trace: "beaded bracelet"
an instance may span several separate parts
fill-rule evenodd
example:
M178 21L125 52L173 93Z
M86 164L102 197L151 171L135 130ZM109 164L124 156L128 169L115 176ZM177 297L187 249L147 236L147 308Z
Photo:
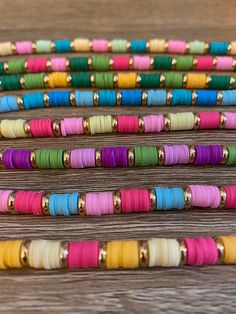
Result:
M60 120L46 119L34 120L36 119L28 120L21 119L11 120L5 119L0 121L0 137L7 138L45 137L65 136L76 135L110 133L158 133L164 131L196 130L211 129L236 129L236 113L228 112L200 112L196 113L190 112L183 112L179 113L160 114L144 116L132 115L119 115L115 116L109 115L91 116L86 118L82 117L74 118L65 118Z
M201 54L220 55L236 55L236 42L233 41L229 42L208 42L196 40L187 42L188 41L178 40L153 39L147 40L133 40L129 41L125 39L115 39L111 40L103 39L95 39L91 40L84 38L77 38L72 40L68 39L62 39L53 41L51 40L38 40L34 42L30 41L4 42L0 43L0 56L15 55L37 54L46 53L92 52L101 53L107 52L118 53L161 53L184 54L196 54L203 55Z
M86 268L105 269L131 268L164 267L176 267L186 265L195 266L225 264L236 264L236 236L220 236L218 237L202 237L194 238L186 237L182 239L154 238L147 240L115 240L103 242L95 241L81 241L71 242L52 240L12 240L0 241L0 269L15 268L54 269L64 268L71 269L82 269Z
M82 148L69 150L57 149L39 149L35 150L17 149L6 149L0 153L0 166L7 169L24 169L33 170L34 168L43 169L64 169L66 168L79 169L91 167L105 167L109 168L122 167L130 167L159 166L174 165L191 164L196 166L209 165L217 165L236 166L236 145L230 145L226 146L220 145L194 145L190 146L186 145L164 145L160 147L146 146L138 146L133 148L129 148L124 146L110 147L104 147L100 149L90 148Z
M73 215L82 216L96 216L116 214L121 214L138 213L154 211L163 211L175 209L204 208L211 208L236 209L236 185L225 186L201 185L189 185L185 187L157 187L149 189L125 189L117 191L94 192L78 193L63 193L65 194L19 190L20 191L6 190L0 190L0 213L26 214L60 216L62 215L67 216Z
M229 56L200 56L196 57L192 56L179 56L175 57L171 56L144 56L136 55L130 56L124 55L126 56L116 56L108 57L110 56L68 57L58 57L50 58L44 57L40 58L16 59L12 59L0 62L0 75L11 74L33 73L52 72L63 72L70 71L68 72L81 71L127 71L131 70L144 71L154 70L201 71L235 71L236 59Z
M9 95L0 97L0 112L6 112L22 110L27 110L41 108L70 106L77 107L108 106L173 106L182 105L189 106L193 105L200 106L211 106L220 105L225 106L236 105L236 90L228 91L206 90L188 90L182 89L166 90L162 89L152 90L145 90L138 89L134 90L109 90L87 91L75 90L77 91L68 91L64 90L60 91L41 92L33 93L27 93L24 95Z
M63 87L84 88L96 88L103 89L122 88L126 89L139 88L175 88L198 89L220 89L224 90L231 89L236 89L236 75L213 75L202 73L193 73L189 72L185 73L170 72L156 73L148 73L142 72L138 73L134 72L120 72L116 73L112 72L108 73L76 72L54 72L52 73L46 73L32 74L0 76L0 90L5 91L26 89L59 88Z

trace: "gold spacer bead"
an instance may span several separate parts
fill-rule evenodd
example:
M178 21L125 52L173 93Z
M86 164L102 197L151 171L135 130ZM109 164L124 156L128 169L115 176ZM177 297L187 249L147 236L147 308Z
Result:
M51 59L48 59L46 63L46 66L47 72L51 72L52 70L52 66Z
M76 106L75 93L76 92L70 92L70 102L71 106L75 107Z
M146 53L150 53L150 41L147 41L146 44Z
M187 83L188 79L188 75L186 74L184 74L183 77L183 88L186 88Z
M138 121L139 129L139 133L144 133L145 127L145 125L143 117L139 117Z
M217 94L217 104L216 102L217 106L220 106L222 104L223 96L222 92L220 91L218 91Z
M66 80L67 82L67 87L71 87L72 78L70 74L67 74Z
M117 106L120 106L121 104L122 97L122 93L119 91L117 91L116 98L116 102Z
M35 151L31 151L30 156L30 161L31 165L33 168L37 168L36 157Z
M3 153L4 152L0 151L0 168L4 167L3 166Z
M232 64L232 70L235 70L236 66L236 59L234 57Z
M217 237L218 238L215 238L216 245L218 253L218 263L222 264L224 260L225 251L224 246L221 240Z
M126 52L129 52L131 47L131 43L129 42L127 42L126 47Z
M107 245L104 241L103 243L100 243L99 248L99 267L103 269L106 268L107 251Z
M70 150L65 150L63 153L63 163L66 169L67 168L71 168L70 160L70 156L71 152Z
M84 216L86 214L85 211L85 194L80 194L80 195L78 203L78 213L80 216Z
M187 256L187 248L183 240L179 240L179 249L180 247L181 260L180 265L184 265L186 264Z
M90 135L90 129L89 118L84 117L83 122L83 129L84 133L88 135L89 133Z
M192 164L195 162L196 152L195 146L193 144L191 147L190 145L189 152L189 163Z
M70 62L68 58L66 60L66 69L68 73L70 70ZM70 82L71 82L71 81L70 80Z
M47 108L49 107L49 97L47 92L46 91L43 95L44 106Z
M112 52L112 43L109 39L108 44L108 52Z
M45 74L43 79L45 87L48 88L49 88L49 76L46 74Z
M232 75L230 78L230 87L228 88L232 89L233 89L233 88L235 84L235 79Z
M114 209L114 213L116 214L120 214L121 212L121 199L119 191L115 192L114 191L113 197Z
M228 146L223 145L222 148L222 160L221 164L226 164L228 160L229 154L227 147Z
M50 44L51 53L55 52L55 44L52 40Z
M101 167L101 153L100 149L96 149L95 157L96 161L96 167Z
M112 58L110 58L109 61L109 69L112 71L113 70L114 62Z
M165 78L164 74L161 73L160 76L160 87L164 87L165 85Z
M24 76L21 76L20 79L20 84L22 89L25 89L25 81Z
M146 91L142 91L142 106L147 106L148 102L148 93Z
M215 56L213 59L213 68L211 69L215 70L217 65L217 60Z
M220 208L224 208L226 203L227 197L227 195L225 189L222 187L218 188L220 189L220 200L221 198L220 204Z
M172 102L172 96L173 98L172 93L172 91L170 90L167 91L166 105L169 106L170 106Z
M177 61L177 60L174 56L172 59L172 70L175 70L176 69Z
M184 190L184 206L185 208L189 208L191 206L191 202L192 196L191 191L187 186Z
M32 42L32 50L34 54L36 51L36 47L37 49L36 44L35 42L34 42Z
M21 265L24 267L28 267L29 265L28 252L31 241L32 240L24 240L21 247L20 253L20 257Z
M93 87L94 89L95 85L95 75L93 74L90 75L90 79L91 87Z
M150 210L152 211L156 209L156 194L154 190L155 189L151 189L150 191L149 189L150 204Z
M232 46L232 42L230 42L228 43L227 54L230 55L231 55Z
M195 71L198 64L198 61L196 57L194 57L193 60L193 68Z
M167 53L168 51L169 46L168 41L165 41L164 48L164 52Z
M92 57L89 57L88 60L88 67L90 71L92 70L93 62L93 61Z
M208 54L209 48L209 44L208 43L204 43L204 54Z
M133 70L133 66L134 62L133 61L133 57L130 56L129 59L129 70Z
M134 157L135 159L134 155L134 151L132 148L128 150L128 166L132 167L133 165L134 167Z
M200 127L200 123L201 121L200 117L198 113L194 113L194 129L198 129Z
M42 198L42 208L44 215L49 215L49 203L50 193L45 193Z
M12 54L15 55L16 55L16 47L15 43L12 43L11 46Z
M3 67L5 73L8 74L9 74L9 71L8 62L4 62Z
M57 120L53 120L52 125L52 127L54 135L58 137L61 136L60 121L56 119Z
M145 268L148 267L149 261L149 252L148 245L147 241L139 241L139 267Z
M150 69L151 71L154 70L154 58L152 57L150 57Z
M24 110L24 105L22 96L18 96L17 99L17 103L18 107L20 110Z
M117 133L117 128L118 124L117 120L117 116L113 116L112 119L112 131L113 133Z
M94 91L93 96L93 102L94 106L97 106L95 107L99 106L99 93L96 91Z
M223 129L225 128L226 120L227 120L225 115L222 111L220 114L220 128Z
M190 47L189 42L186 42L185 47L185 54L189 53Z
M25 71L28 72L28 61L25 61L24 64Z
M160 165L164 165L165 161L165 152L163 147L162 146L158 148L157 151L158 151L159 163Z
M138 73L136 80L136 86L137 88L140 87L141 79L141 77Z
M192 104L191 102L192 105L196 105L197 99L197 93L194 89L192 92Z
M90 39L89 41L89 49L91 52L93 47L93 43Z
M114 88L117 88L118 86L118 74L116 73L114 73L113 78L113 84Z
M29 121L25 121L24 124L24 131L27 135L29 138L31 136L30 129L30 122Z
M212 80L211 75L206 75L206 80L205 85L206 89L209 85L211 81Z
M8 211L11 213L15 213L15 204L14 206L15 200L15 196L16 192L12 192L9 197L8 200Z
M59 258L60 256L60 264L61 268L67 268L67 264L68 250L68 242L63 241L63 242L60 243Z
M71 47L72 52L75 52L75 49L74 40L71 40L70 45L70 49Z
M170 131L171 126L171 122L169 114L165 114L164 117L164 130L166 131Z

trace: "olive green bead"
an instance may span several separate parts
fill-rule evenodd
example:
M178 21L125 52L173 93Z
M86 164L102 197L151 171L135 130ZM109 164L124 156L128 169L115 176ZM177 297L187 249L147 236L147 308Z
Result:
M40 73L38 74L28 74L24 75L24 80L25 88L28 89L41 89L45 87L44 77L45 75L44 73Z
M93 56L92 59L92 70L97 71L108 71L109 69L109 57L105 56Z
M164 87L165 86L167 88L182 88L183 84L183 74L181 73L177 73L171 72L167 73L168 72L164 73L165 79Z
M9 74L15 74L26 73L25 64L25 59L16 59L14 60L9 60L8 63L8 70Z
M94 76L94 83L96 88L103 88L107 89L108 88L112 88L114 87L113 74L114 73L95 73Z
M180 56L176 57L176 70L181 71L185 71L192 70L193 68L193 59L195 59L191 56Z

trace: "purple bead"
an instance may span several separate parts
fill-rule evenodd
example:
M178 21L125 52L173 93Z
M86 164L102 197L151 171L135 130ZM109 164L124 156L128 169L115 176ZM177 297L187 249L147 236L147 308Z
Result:
M101 163L103 167L127 167L128 163L128 149L125 147L106 147L101 149Z
M195 161L195 165L214 165L221 164L222 160L222 147L219 145L215 145L203 146L197 145L195 146L196 154Z
M8 149L10 150L5 150L3 154L3 165L7 168L26 169L30 169L32 168L30 160L30 156L31 152L30 150L12 150Z
M12 163L12 158L13 150L11 149L8 149L4 150L2 159L2 163L5 168L9 169L14 168L13 164Z

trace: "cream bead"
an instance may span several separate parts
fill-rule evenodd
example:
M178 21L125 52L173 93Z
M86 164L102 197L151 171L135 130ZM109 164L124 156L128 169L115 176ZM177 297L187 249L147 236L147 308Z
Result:
M194 128L194 114L191 112L184 112L182 113L170 113L168 116L170 120L170 129L171 131L186 130L190 130Z
M112 131L112 117L111 115L107 115L105 116L93 116L89 118L89 120L90 130L91 134L104 133L111 133Z

